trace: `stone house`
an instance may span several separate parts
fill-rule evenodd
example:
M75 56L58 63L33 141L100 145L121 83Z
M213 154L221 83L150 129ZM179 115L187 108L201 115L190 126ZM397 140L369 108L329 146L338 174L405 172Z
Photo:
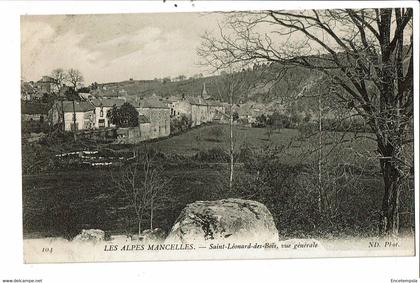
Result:
M46 76L42 76L42 78L36 82L36 85L38 89L41 94L47 93L50 94L57 91L57 87L56 86L55 81L52 77Z
M56 101L53 105L48 114L50 122L52 126L63 122L64 118L64 131L72 131L74 128L78 130L92 129L95 128L95 108L90 102L68 101ZM76 123L74 124L74 118Z
M210 119L212 121L214 120L216 116L219 118L224 116L222 115L225 114L225 109L223 105L220 101L212 100L207 100L208 107ZM217 115L218 114L219 114L221 115Z
M151 124L149 120L146 116L142 115L139 115L139 125L138 127L126 128L118 128L116 132L117 134L117 143L124 144L135 144L140 142L143 141L151 139L150 136L150 128Z
M191 114L192 126L198 126L204 123L211 121L210 116L209 107L207 103L203 98L199 97L192 97L188 98L188 102L191 104Z
M202 94L198 97L190 97L186 98L184 97L180 100L172 102L171 105L171 118L178 118L183 115L189 118L192 123L192 127L198 126L204 123L212 122L217 116L217 120L219 121L223 119L225 111L224 105L219 101L210 99L212 98L209 96L206 89L205 84L203 84ZM215 115L219 113L223 115Z
M140 137L140 141L142 141L151 139L150 134L151 136L151 123L149 119L145 116L143 115L139 115L139 123Z
M170 109L170 114L171 118L174 118L179 117L179 114L177 117L176 109L175 111L176 104L179 100L178 97L172 95L172 96L167 97L163 99L162 98L162 102L166 103L166 104Z
M150 139L152 139L169 136L170 134L170 113L171 111L167 104L161 101L155 94L150 97L140 99L136 108L140 115L144 115L150 122Z
M187 100L185 99L181 99L183 100L179 100L172 103L171 114L172 114L171 117L174 118L180 118L181 116L185 116L189 119L192 120L192 107L191 103Z
M125 100L121 99L99 99L95 98L90 100L90 102L95 108L95 128L115 127L114 126L116 125L111 124L107 116L108 111L112 109L114 106L119 107L125 103Z

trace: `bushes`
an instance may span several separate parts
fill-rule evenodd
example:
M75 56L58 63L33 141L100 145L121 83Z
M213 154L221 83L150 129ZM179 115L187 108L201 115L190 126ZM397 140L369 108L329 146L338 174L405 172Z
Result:
M207 141L221 142L224 135L224 131L222 127L218 126L214 126L212 127L211 127L208 133L209 137L206 138Z
M190 129L192 125L192 119L185 115L181 115L180 117L172 118L170 122L171 134L175 134L186 131L186 130Z
M342 235L374 235L378 226L378 215L382 184L379 174L375 179L364 180L358 175L354 174L348 166L339 166L325 167L323 186L326 193L326 207L320 211L318 201L319 197L317 168L308 164L301 164L291 165L282 163L281 156L281 149L266 148L258 151L247 149L247 153L242 156L244 164L242 170L237 170L233 195L247 199L255 200L265 204L272 213L281 236L286 237L322 237Z
M194 155L193 159L198 161L205 162L228 162L229 160L229 156L227 152L221 148L217 147L210 149L206 151L201 151Z
M22 175L30 174L34 174L39 173L46 172L55 168L55 163L53 158L53 154L48 147L43 146L34 143L30 144L22 144Z
M23 134L32 133L47 133L51 130L49 125L47 122L35 121L22 121L21 125L22 127L21 129Z
M289 115L282 114L275 112L271 115L265 115L263 114L257 117L255 122L251 124L252 127L265 128L265 127L282 128L298 129L304 136L312 133L318 129L318 119L311 120L311 115L307 114L302 118L302 114L293 113ZM351 118L353 119L326 118L322 118L322 127L323 131L350 132L370 132L372 131L362 118Z

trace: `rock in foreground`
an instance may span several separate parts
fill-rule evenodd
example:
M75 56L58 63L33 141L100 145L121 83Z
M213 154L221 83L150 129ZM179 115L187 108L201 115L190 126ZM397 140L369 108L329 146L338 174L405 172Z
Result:
M165 242L176 242L187 243L207 241L248 241L269 242L278 241L278 233L272 215L265 205L255 201L238 199L224 199L215 201L199 201L189 204L184 208L171 230Z

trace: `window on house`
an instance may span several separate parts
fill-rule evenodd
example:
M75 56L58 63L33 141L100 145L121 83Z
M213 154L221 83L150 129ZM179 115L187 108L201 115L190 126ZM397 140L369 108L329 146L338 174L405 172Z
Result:
M103 117L104 113L102 108L100 111L100 117Z
M105 126L105 119L100 119L99 118L98 123L99 128L104 128Z

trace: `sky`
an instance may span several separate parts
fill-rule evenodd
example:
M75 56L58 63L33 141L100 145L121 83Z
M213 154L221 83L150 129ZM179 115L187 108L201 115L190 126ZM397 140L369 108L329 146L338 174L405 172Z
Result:
M209 70L199 64L201 60L195 52L201 42L200 36L206 31L215 31L223 16L218 14L182 13L168 13L164 14L69 15L21 16L21 56L22 78L27 81L40 79L42 75L49 75L53 69L60 68L66 69L75 68L82 72L86 85L95 81L99 83L127 80L131 78L136 80L160 78L168 76L175 77L181 75L190 76L200 73L205 73Z

